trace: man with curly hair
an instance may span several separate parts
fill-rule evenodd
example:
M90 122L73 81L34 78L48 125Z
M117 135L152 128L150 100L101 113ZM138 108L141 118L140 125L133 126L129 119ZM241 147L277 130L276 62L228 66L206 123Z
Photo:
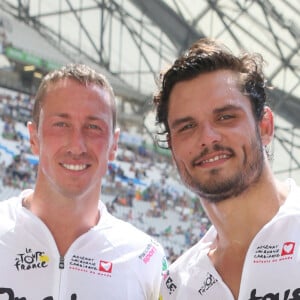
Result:
M262 299L300 299L300 200L300 190L292 179L280 183L275 177L269 164L266 146L271 142L274 133L273 114L266 102L266 86L263 71L263 59L261 55L246 53L236 56L222 44L210 39L201 39L193 44L166 72L162 73L159 90L154 97L157 122L160 126L160 143L169 147L183 183L198 195L204 209L212 224L205 236L171 265L164 277L161 290L161 299L257 300Z

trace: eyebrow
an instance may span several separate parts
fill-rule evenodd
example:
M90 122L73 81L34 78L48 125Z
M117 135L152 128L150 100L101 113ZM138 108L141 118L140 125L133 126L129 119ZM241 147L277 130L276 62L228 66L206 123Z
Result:
M179 118L174 121L170 124L170 128L174 129L175 128L180 125L191 121L195 119L189 116L187 117Z
M68 119L70 118L70 115L67 113L58 113L53 115L54 117L58 117ZM86 119L93 121L102 120L102 118L97 116L91 115L89 117L88 115Z
M219 108L215 108L212 113L216 115L230 110L231 111L241 111L242 109L241 107L236 105L229 104ZM170 128L174 128L173 129L180 125L194 120L194 118L190 116L186 116L186 117L179 118L175 120L170 124Z
M69 118L69 115L66 113L55 113L57 114L53 114L53 117L68 118Z
M214 109L213 112L215 114L217 114L231 110L235 111L239 111L243 110L241 106L237 105L227 104L229 105L226 105L222 107Z

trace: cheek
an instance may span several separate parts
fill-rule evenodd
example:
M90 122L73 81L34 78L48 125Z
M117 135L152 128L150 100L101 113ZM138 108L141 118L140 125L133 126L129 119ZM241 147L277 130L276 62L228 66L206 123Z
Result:
M62 137L58 135L54 135L44 134L44 133L40 135L39 140L38 146L39 156L49 157L54 155L58 150L60 148L66 143L66 138Z
M173 155L174 156L178 159L183 160L184 160L188 159L193 156L195 147L192 143L193 141L187 139L183 141L175 137L172 141L172 145L171 143Z
M90 140L86 142L87 150L87 152L94 153L94 155L100 159L104 160L105 159L107 160L110 156L110 148L106 140L98 139L100 140L93 139L95 140Z
M174 151L172 151L172 156L173 160L177 165L186 164L190 159L191 155L191 151L187 150L187 148L186 147L182 147L182 145L180 145L180 148L177 144L173 149L177 149Z

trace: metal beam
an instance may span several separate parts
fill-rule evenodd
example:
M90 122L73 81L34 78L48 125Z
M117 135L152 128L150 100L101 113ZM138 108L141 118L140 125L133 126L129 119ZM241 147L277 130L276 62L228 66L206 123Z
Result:
M174 44L178 50L179 54L183 49L186 49L191 43L200 38L205 37L202 35L188 24L188 22L170 8L167 4L160 0L153 0L149 1L141 0L131 0L131 2L150 18L170 39Z

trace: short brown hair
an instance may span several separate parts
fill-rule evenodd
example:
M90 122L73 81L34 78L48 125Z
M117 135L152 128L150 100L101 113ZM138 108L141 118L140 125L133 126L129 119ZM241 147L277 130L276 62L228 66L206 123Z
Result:
M38 126L39 122L40 111L43 103L44 96L47 92L47 88L52 84L57 82L62 79L67 78L73 79L79 82L84 85L92 84L96 84L105 89L109 92L111 100L112 107L113 123L113 130L116 126L116 106L114 93L112 88L110 84L106 78L102 74L97 72L93 69L83 64L69 64L64 66L59 69L52 71L45 76L42 81L37 91L33 108L33 120Z

